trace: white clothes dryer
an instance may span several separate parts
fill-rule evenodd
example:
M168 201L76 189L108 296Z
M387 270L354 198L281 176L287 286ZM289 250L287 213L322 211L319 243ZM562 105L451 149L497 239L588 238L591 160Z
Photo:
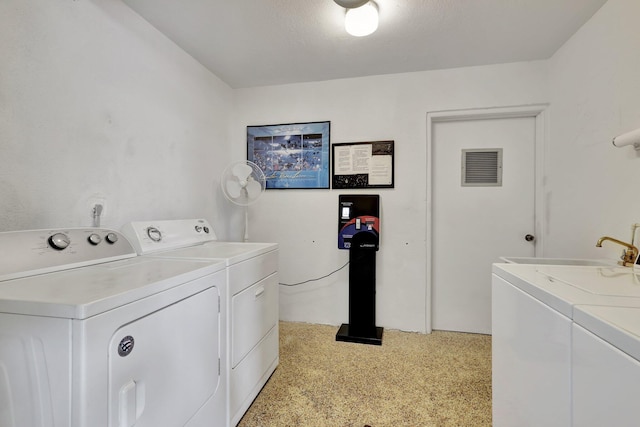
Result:
M127 224L122 230L140 254L168 259L214 260L223 258L227 267L228 293L228 342L229 406L230 426L236 425L275 370L279 362L279 342L278 323L279 319L278 294L278 245L274 243L232 242L219 242L209 223L203 219L140 221Z
M74 228L61 230L37 230L0 233L0 407L0 425L4 427L133 427L206 427L226 425L226 302L225 264L221 262L190 260L164 260L139 257L125 237L117 231L93 228L87 229Z

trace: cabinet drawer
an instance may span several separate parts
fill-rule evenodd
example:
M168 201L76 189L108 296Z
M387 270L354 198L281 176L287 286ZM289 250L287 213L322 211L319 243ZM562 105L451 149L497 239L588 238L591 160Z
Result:
M232 367L236 367L242 360L277 323L279 315L278 304L278 282L277 275L275 273L233 296L231 302L232 330L231 335Z
M230 376L230 400L229 405L230 411L231 425L235 427L276 368L279 362L279 334L278 325L275 325L267 334L265 338L261 340L235 368L231 369Z
M249 259L233 265L229 267L229 295L234 295L251 285L277 271L278 265L278 250L261 255Z

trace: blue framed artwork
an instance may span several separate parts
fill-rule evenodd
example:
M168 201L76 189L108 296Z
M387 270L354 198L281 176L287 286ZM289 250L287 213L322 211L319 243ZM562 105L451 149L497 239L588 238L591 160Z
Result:
M259 166L266 176L266 189L329 189L330 137L330 121L318 122L255 126L247 126L247 159Z

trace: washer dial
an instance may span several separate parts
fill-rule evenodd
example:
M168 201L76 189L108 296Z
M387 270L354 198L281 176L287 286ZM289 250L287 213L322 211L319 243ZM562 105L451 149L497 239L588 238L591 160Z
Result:
M71 242L69 237L63 233L56 233L49 237L48 241L51 246L52 247L57 250L63 250L69 246Z

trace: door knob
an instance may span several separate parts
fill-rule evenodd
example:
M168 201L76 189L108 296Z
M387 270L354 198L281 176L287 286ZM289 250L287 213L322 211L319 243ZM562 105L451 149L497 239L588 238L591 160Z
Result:
M530 242L534 240L536 238L533 235L529 234L528 233L525 237L525 240Z

